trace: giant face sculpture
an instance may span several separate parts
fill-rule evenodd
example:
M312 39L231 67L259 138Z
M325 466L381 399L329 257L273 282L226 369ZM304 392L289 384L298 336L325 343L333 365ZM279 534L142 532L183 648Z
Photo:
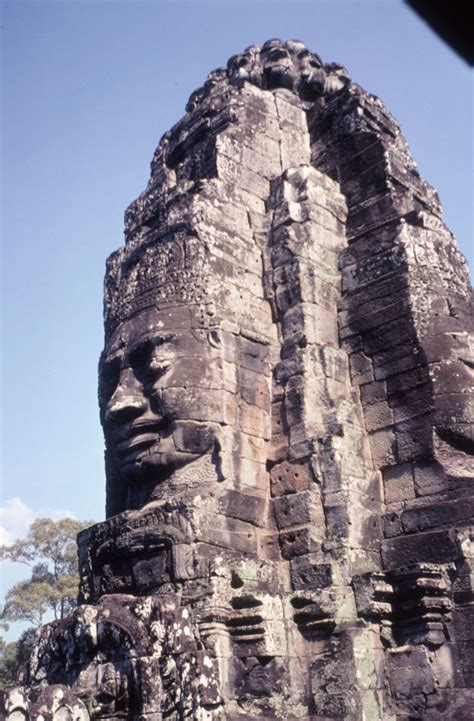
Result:
M120 485L125 492L127 508L137 508L160 496L165 482L180 469L208 453L212 456L218 449L218 425L226 421L224 404L225 400L220 352L220 337L217 330L209 331L195 326L190 319L188 310L185 306L166 312L145 312L121 323L107 342L100 364L100 395L101 415L109 460Z

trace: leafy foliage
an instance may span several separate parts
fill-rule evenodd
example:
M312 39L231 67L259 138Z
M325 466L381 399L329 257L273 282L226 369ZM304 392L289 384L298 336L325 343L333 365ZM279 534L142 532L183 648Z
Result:
M18 682L20 673L24 668L28 660L35 641L35 628L29 628L23 632L18 640L13 642L7 643L0 637L0 689L14 685Z
M29 579L18 582L11 587L6 594L4 607L0 612L0 627L6 630L8 626L5 621L27 621L33 626L23 632L17 641L7 643L0 637L0 688L4 688L15 684L30 655L34 643L36 627L40 625L47 614L52 614L55 619L63 618L76 604L78 577L78 571L76 547L76 536L79 531L89 526L93 522L82 522L67 518L56 521L48 518L39 518L34 521L25 539L19 539L9 546L0 546L0 560L22 563L31 567L31 575Z
M76 537L78 532L92 524L67 518L55 521L48 518L39 518L33 522L26 537L15 541L11 546L0 546L0 559L26 564L31 567L31 577L12 586L7 593L0 618L5 621L27 621L36 626L41 624L45 615L51 611L56 620L66 615L76 604L78 574L76 547Z

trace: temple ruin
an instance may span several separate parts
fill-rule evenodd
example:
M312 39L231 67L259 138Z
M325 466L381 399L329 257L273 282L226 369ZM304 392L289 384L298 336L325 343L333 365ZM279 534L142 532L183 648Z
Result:
M100 362L99 404L106 443L107 519L79 534L80 602L74 614L42 627L23 684L3 694L6 721L205 721L341 721L471 720L474 707L472 489L474 479L472 309L467 266L443 220L437 192L421 178L398 125L380 100L354 84L343 66L325 63L299 41L271 40L235 56L190 97L184 117L163 136L153 158L149 185L125 213L125 244L108 259L105 283L105 345Z

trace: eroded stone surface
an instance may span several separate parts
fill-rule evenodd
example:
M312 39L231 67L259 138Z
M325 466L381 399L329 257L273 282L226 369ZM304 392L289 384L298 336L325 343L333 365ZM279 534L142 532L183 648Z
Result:
M9 721L20 719L213 719L352 720L467 719L472 693L472 504L468 498L473 479L473 377L471 292L465 263L443 222L437 194L419 175L398 126L380 101L353 83L342 66L325 64L299 42L271 40L231 58L226 68L213 71L188 102L186 115L163 137L154 156L149 186L126 211L126 244L108 260L105 287L105 346L100 363L100 411L106 442L107 520L80 534L81 604L69 618L42 628L23 685L5 694L4 712Z

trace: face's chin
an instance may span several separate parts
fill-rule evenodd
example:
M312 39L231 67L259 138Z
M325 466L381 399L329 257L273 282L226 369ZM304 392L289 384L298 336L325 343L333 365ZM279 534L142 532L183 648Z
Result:
M148 453L139 453L134 456L130 456L121 464L121 474L130 482L154 481L157 485L163 482L182 464L168 454L163 454L156 452L150 452Z
M119 471L124 479L129 483L146 483L151 482L155 485L159 485L164 482L177 470L198 458L200 454L177 452L171 438L156 436L152 438L144 435L131 441L127 447L116 448Z
M292 79L293 81L292 75L291 68L283 63L270 66L266 70L267 77L271 84L276 86L281 84L286 87L291 87Z

